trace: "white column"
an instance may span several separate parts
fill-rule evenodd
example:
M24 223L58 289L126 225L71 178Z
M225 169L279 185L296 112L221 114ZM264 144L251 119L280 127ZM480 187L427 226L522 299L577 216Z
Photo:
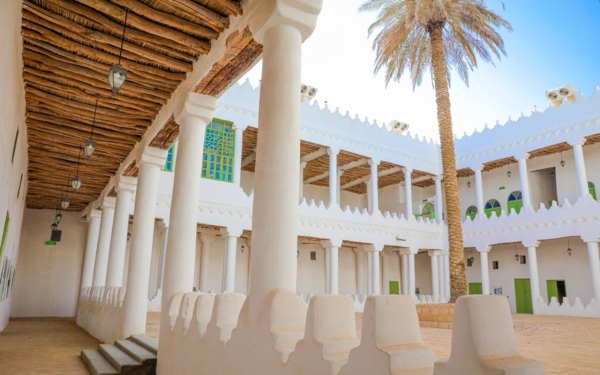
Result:
M438 223L442 221L443 219L443 214L442 191L442 186L441 184L442 180L442 176L439 176L439 175L434 177L435 185L435 190L436 194L435 199L435 219Z
M484 213L484 203L483 192L482 173L483 167L482 165L474 170L475 174L475 178L476 196L477 202L478 218L483 217Z
M449 258L449 254L445 253L443 257L444 263L444 287L445 293L444 297L449 299L450 295L450 275Z
M373 254L373 260L372 265L373 269L372 273L373 279L372 284L373 282L373 295L380 295L381 293L381 273L380 260L380 256L379 252L382 250L376 250Z
M197 203L199 199L204 137L207 124L211 121L217 102L216 98L201 94L189 93L182 107L175 115L175 119L179 126L179 140L177 156L177 166L175 170L170 215L170 224L165 263L162 300L162 311L169 311L171 299L177 293L191 292L194 276L194 256L196 248L197 218ZM167 338L167 332L170 328L169 314L164 313L161 317L161 331L165 332L159 336Z
M528 208L532 208L531 195L528 176L527 160L530 154L526 154L519 158L518 161L520 180L521 191L523 204L523 207Z
M356 265L357 289L356 294L361 295L367 294L367 291L365 283L366 279L365 271L366 271L365 257L365 253L360 248L356 248L354 251L356 255Z
M382 294L386 295L390 295L389 288L389 276L387 266L388 260L387 262L388 256L388 254L382 251L383 252L380 252L381 259L382 281Z
M161 248L161 255L159 269L159 273L160 271L158 282L159 280L158 287L160 289L162 289L163 285L164 275L165 261L166 255L166 250L168 239L168 227L165 223L164 225Z
M81 281L81 289L91 287L93 278L95 261L99 235L101 222L101 210L91 210L88 216L88 228L86 245L85 256L83 266Z
M413 170L409 168L403 168L404 175L405 179L405 190L406 212L406 219L414 218L413 212L412 191L412 177L411 175Z
M598 241L590 241L586 242L588 250L588 255L590 264L592 279L592 284L594 293L594 297L596 301L600 301L600 267L599 248Z
M110 246L105 287L121 287L123 281L128 230L129 228L129 218L131 199L136 187L136 178L124 176L120 176L116 185L117 194Z
M367 294L368 296L373 295L373 265L372 267L373 261L373 253L372 251L368 251L367 247L363 246L367 255Z
M367 204L367 210L369 213L373 212L372 197L372 186L370 182L370 176L366 176L362 178L362 179L366 186Z
M585 143L585 139L584 139L576 143L570 144L573 148L576 170L578 182L579 187L580 197L586 197L589 193L588 182L583 151L583 144Z
M530 277L531 295L533 303L533 309L536 314L537 306L537 301L541 295L537 259L537 254L536 250L539 245L539 242L536 242L532 244L524 244L527 248L528 253L528 257L527 261L529 270Z
M402 294L405 295L411 294L409 292L409 273L408 268L409 270L408 263L408 252L400 251L399 254L401 255L402 261Z
M234 170L233 181L237 186L241 186L242 157L243 135L246 126L241 125L239 124L235 124L235 141L234 164Z
M299 198L300 202L303 198L303 192L304 178L303 175L305 166L306 168L307 162L300 162L299 181Z
M340 150L329 148L327 152L329 156L329 204L333 205L338 203L338 177L337 160L337 156Z
M331 273L331 253L324 246L325 260L325 270L324 268L325 276L325 294L330 294L330 290L331 282L330 280L331 276L330 271Z
M93 283L91 284L95 287L104 286L106 281L107 268L110 245L110 241L114 216L114 210L116 199L113 197L105 197L102 206L102 215L95 262L94 269Z
M260 89L258 139L256 160L252 231L253 251L250 261L250 271L252 279L249 296L249 319L258 319L262 310L263 302L273 290L280 288L297 292L297 242L299 181L300 129L301 44L313 32L321 5L319 1L285 2L278 0L263 1L252 3L258 13L250 18L249 26L255 40L263 45L262 78Z
M209 293L210 257L210 245L215 238L202 233L201 240L201 253L200 276L200 291L205 293Z
M135 334L145 334L148 299L147 299L154 234L156 210L156 203L160 170L164 164L168 150L146 147L138 157L136 164L139 168L135 206L135 215L132 230L128 276L127 281L127 290L123 304L123 338Z
M225 252L226 256L224 258L224 281L222 287L222 291L228 293L235 293L235 287L236 262L237 256L237 242L238 238L242 233L242 229L235 229L227 228L221 231L222 235L225 239Z
M491 249L491 246L484 246L485 247L476 248L480 255L481 268L482 290L483 295L490 295L490 288L489 267L488 254Z
M431 263L432 283L433 297L434 301L438 300L440 295L439 288L439 269L438 265L439 265L438 261L440 252L437 250L430 250L428 253L430 257Z
M326 288L328 294L339 294L339 248L341 247L342 241L340 240L326 240L321 242L321 244L325 249L327 253L328 265L326 269L328 287Z
M336 175L336 180L337 180L336 184L337 188L337 193L336 198L337 196L337 202L335 202L339 205L341 205L341 196L342 192L340 179L341 181L341 176L343 176L344 172L344 171L340 169L338 169Z
M402 250L403 256L405 253L408 259L407 266L407 284L408 294L414 296L416 287L415 266L415 254L418 253L418 249L405 249L407 250Z
M369 159L370 171L371 201L370 214L372 214L379 211L378 188L378 170L379 160ZM379 258L377 261L379 262Z

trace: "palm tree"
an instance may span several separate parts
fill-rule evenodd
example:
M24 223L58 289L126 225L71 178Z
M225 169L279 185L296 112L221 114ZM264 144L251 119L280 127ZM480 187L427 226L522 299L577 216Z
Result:
M505 55L504 43L498 31L502 27L512 31L511 25L499 15L488 9L483 0L366 0L360 8L362 12L378 11L378 18L369 28L369 36L378 29L373 45L376 52L375 74L385 67L385 79L387 84L392 80L399 80L406 71L409 75L414 89L421 83L426 70L430 70L436 94L437 114L441 146L447 216L450 258L451 303L467 292L460 206L449 94L449 73L453 68L468 86L468 72L476 67L479 59L491 63L493 54L499 59L501 54Z

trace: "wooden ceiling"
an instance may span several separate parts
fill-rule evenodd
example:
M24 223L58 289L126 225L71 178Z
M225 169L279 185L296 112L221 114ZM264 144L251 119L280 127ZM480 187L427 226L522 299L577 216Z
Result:
M24 77L26 95L29 156L27 207L55 209L60 202L69 178L74 176L77 169L79 149L89 137L94 114L95 94L99 96L93 139L97 142L97 149L90 161L81 156L79 175L83 182L81 189L75 194L70 190L71 210L80 211L97 197L153 121L157 113L184 79L200 56L209 53L213 41L229 26L229 17L242 14L240 0L24 0L22 18ZM254 47L250 58L258 58L256 42L246 33L236 33L225 60L234 62L233 68L221 61L210 73L219 77L210 94L217 95L244 71L235 52L242 53L249 43ZM112 96L107 78L110 67L118 62L126 10L129 8L121 64L128 72L127 80L116 97ZM176 136L172 125L166 124L166 136L159 140L163 148L170 144Z
M304 170L304 181L323 175L329 171L329 155L325 152L324 154L308 162ZM340 185L343 186L352 182L370 176L370 164L365 163L350 169L346 170L340 178ZM245 160L253 155L257 143L258 129L251 127L247 127L243 134L242 160ZM367 159L368 157L342 150L337 155L337 164L338 168L345 166L345 165ZM378 180L379 188L404 182L404 172L400 170L380 177ZM414 170L411 174L414 186L423 187L431 186L435 183L432 178L427 178L427 176L433 176L424 172ZM301 141L301 150L299 159L314 152L328 147L305 141ZM363 181L344 190L359 194L366 194L367 190L366 185ZM381 162L378 167L378 172L398 169L399 165L387 162ZM325 187L329 187L329 177L327 176L312 182L311 184ZM254 173L255 169L255 160L243 166L242 170Z

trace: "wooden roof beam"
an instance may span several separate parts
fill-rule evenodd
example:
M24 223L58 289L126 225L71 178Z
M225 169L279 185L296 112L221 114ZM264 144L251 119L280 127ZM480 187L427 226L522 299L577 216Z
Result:
M312 160L316 159L326 154L329 148L327 147L323 147L309 154L308 154L301 158L301 162L308 162Z
M369 159L360 159L346 164L340 167L338 167L338 170L343 171L345 171L358 167L367 163ZM310 184L325 178L329 176L329 171L328 171L321 174L308 179L303 182L305 184Z
M391 174L399 172L400 172L404 169L401 167L395 167L389 169L378 172L378 177L382 177ZM341 186L342 190L350 188L360 184L364 182L363 178L359 178Z
M256 160L256 151L253 151L252 153L245 158L242 162L242 168L250 164Z

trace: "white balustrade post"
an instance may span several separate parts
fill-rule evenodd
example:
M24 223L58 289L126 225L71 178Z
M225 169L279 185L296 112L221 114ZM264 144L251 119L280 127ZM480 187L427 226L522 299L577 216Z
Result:
M442 176L439 176L439 175L434 177L435 185L436 196L435 197L435 219L438 223L442 221L443 219L443 214L442 191Z
M477 201L477 212L478 218L483 217L484 213L484 208L483 187L482 176L483 164L474 170L475 174L476 199Z
M585 139L580 141L572 144L574 156L575 164L580 195L583 198L589 194L588 182L586 169L584 156L583 151L583 144L585 143Z
M523 245L527 247L528 255L527 263L528 265L530 277L531 295L533 303L533 312L536 313L537 307L537 301L541 295L538 269L537 256L536 250L539 245L537 241L533 243L523 243Z
M307 162L300 162L299 182L299 200L301 201L304 196L303 192L304 180L304 176L303 178L304 172L304 170L307 164Z
M189 93L181 108L175 114L175 120L179 125L179 140L175 171L169 220L170 224L166 255L163 285L162 304L161 329L160 337L166 340L170 329L170 321L169 314L171 301L174 295L192 291L194 276L194 258L196 249L197 217L203 154L204 137L207 124L211 121L217 102L216 98L201 94Z
M440 295L439 288L439 264L438 262L440 250L429 250L428 253L430 257L431 263L432 283L432 287L433 297L434 301L438 301Z
M160 170L164 165L167 155L167 151L156 148L146 147L137 158L136 164L139 168L135 206L135 214L132 231L130 250L129 268L127 280L127 290L123 303L123 338L132 335L145 333L147 312L150 269L152 261L152 250L153 246L158 186Z
M117 194L112 230L107 270L106 287L121 287L123 281L128 229L129 229L129 219L130 207L133 193L135 192L137 183L136 178L124 176L120 176L115 186Z
M240 124L235 124L235 139L234 162L234 166L233 183L238 186L241 186L242 156L243 150L242 151L243 141L243 134L247 126Z
M250 5L253 11L249 26L255 40L263 45L262 78L260 89L257 154L256 159L252 230L253 251L249 261L252 280L248 299L250 320L258 319L262 312L263 302L273 291L280 288L297 291L297 249L299 179L300 129L301 45L310 35L316 26L317 18L322 6L322 0L285 1L281 0L261 0Z
M237 258L237 242L238 238L242 233L241 229L226 228L221 230L222 235L225 240L225 251L226 255L224 258L224 276L223 280L222 291L228 293L234 293L235 289L236 260Z
M94 270L94 265L95 261L101 222L101 211L93 209L88 215L88 227L86 247L81 280L81 289L93 286L92 285Z
M338 170L337 165L337 156L340 150L329 148L327 152L329 156L329 205L334 205L338 203L338 197L337 199L338 189L338 178L337 174Z
M599 246L598 241L588 241L586 243L588 251L588 256L590 264L594 297L596 301L600 301L600 269Z
M368 163L370 166L370 170L371 200L370 214L372 214L379 211L378 189L378 166L380 162L374 159L368 159Z
M203 233L200 239L201 243L201 253L200 276L200 291L205 293L209 293L210 267L210 244L214 241L214 237L204 234Z
M489 267L488 254L491 249L491 246L484 246L476 248L480 255L481 268L482 290L483 295L490 295L490 288Z
M356 265L357 289L356 294L358 295L367 294L366 285L365 286L366 277L365 273L366 269L365 258L365 253L360 248L356 248L354 251L356 255Z
M102 213L100 229L96 254L96 258L94 266L93 285L95 287L104 286L106 281L107 267L109 254L111 233L112 233L112 228L114 217L114 209L116 201L115 197L105 197L102 206Z
M402 250L398 253L401 255L402 261L402 294L405 295L411 294L409 292L409 277L408 256L408 252Z
M529 181L528 176L527 159L529 158L529 154L525 154L525 155L519 158L518 161L520 180L521 191L523 206L526 208L532 208L531 195Z
M406 211L406 219L411 219L409 218L414 217L413 213L412 190L412 177L411 175L413 170L410 168L403 168L404 175L405 189Z

